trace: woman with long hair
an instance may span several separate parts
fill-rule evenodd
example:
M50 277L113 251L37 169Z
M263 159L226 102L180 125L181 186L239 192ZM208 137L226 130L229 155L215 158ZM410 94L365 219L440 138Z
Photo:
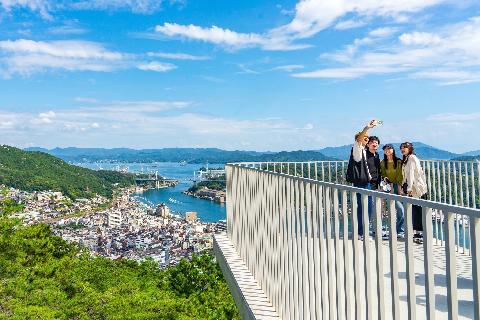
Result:
M406 142L399 145L403 156L402 163L402 171L403 179L402 184L403 192L410 197L421 198L426 199L427 187L425 175L418 158L415 154L413 144L409 142ZM413 222L413 229L415 230L414 239L418 242L422 242L422 236L421 232L423 231L422 214L422 208L414 204L412 208Z
M384 159L381 161L380 165L382 180L382 184L385 192L390 192L399 195L403 194L401 187L403 182L402 165L402 160L397 157L395 153L395 150L392 144L387 144L383 146L384 155ZM396 213L396 230L398 238L404 238L404 207L400 201L395 201Z

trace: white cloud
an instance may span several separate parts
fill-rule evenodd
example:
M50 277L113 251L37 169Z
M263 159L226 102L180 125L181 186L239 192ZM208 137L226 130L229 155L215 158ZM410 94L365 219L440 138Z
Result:
M15 74L18 74L27 76L33 73L51 70L86 71L108 72L121 69L136 68L143 70L162 72L169 71L177 67L172 64L155 61L144 61L145 55L136 55L109 50L101 44L95 42L66 40L67 41L39 41L20 39L15 41L10 40L0 41L0 72L3 76L8 78Z
M82 103L98 103L98 100L94 98L84 97L76 97L75 96L74 101Z
M330 68L309 72L299 73L293 74L293 77L302 78L320 78L343 79L353 79L361 77L365 75L372 74L382 74L394 72L399 70L386 67L354 67L334 68Z
M17 8L25 8L38 13L45 19L52 20L52 13L61 10L103 10L112 11L127 10L139 14L151 14L161 10L163 1L159 0L79 0L65 0L61 1L47 0L0 0L0 7L9 12Z
M190 24L191 25L181 25L174 23L164 23L164 25L158 25L155 27L155 31L171 37L183 37L212 43L232 47L245 47L255 45L260 45L264 40L260 35L253 33L238 33L227 29L223 29L213 25L211 28L204 28Z
M435 114L428 117L427 120L430 121L441 123L451 123L460 124L468 122L476 122L480 120L480 112L475 112L473 113L449 113Z
M395 21L401 19L405 20L404 14L419 12L426 8L448 1L446 0L385 0L381 1L363 0L301 0L296 4L294 17L290 23L267 31L263 33L242 33L216 26L204 27L193 25L182 25L175 23L165 23L154 28L156 32L169 37L178 37L187 39L207 42L225 47L229 49L239 49L255 47L259 47L265 50L296 50L311 47L307 44L296 44L298 40L309 38L323 30L333 25L339 30L347 29L360 26L364 18L378 17L391 18ZM348 14L356 18L338 22L338 20Z
M96 146L100 147L127 146L138 148L173 146L187 147L196 146L215 146L230 149L240 148L239 141L245 142L253 148L260 149L298 149L298 140L316 141L320 139L314 125L310 123L296 124L287 119L277 118L261 118L239 119L192 112L195 103L184 101L115 101L108 104L64 109L55 109L38 113L28 112L0 112L0 134L9 136L11 141L18 145L32 144L51 147L58 146ZM42 121L38 119L50 119L53 121ZM152 139L152 137L161 137L161 139Z
M266 50L293 50L305 48L307 45L292 44L286 39L278 37L273 38L268 36L255 33L239 33L228 29L224 29L216 26L212 26L209 28L205 28L191 24L189 25L181 25L174 23L165 23L162 25L158 25L154 28L156 32L169 37L176 37L207 42L222 46L233 50L252 47L260 47Z
M292 72L296 70L304 68L304 66L303 65L293 64L291 65L285 65L279 66L272 68L272 70L277 71L277 70L279 71Z
M177 68L174 64L168 63L164 63L155 61L151 61L153 62L138 64L138 69L146 71L166 72Z
M96 10L128 10L134 13L145 14L151 14L160 10L161 9L162 1L160 0L96 0L92 1L74 1L68 5L73 9Z
M51 8L51 2L48 0L0 0L0 6L9 13L12 9L19 8L26 8L30 10L39 12L41 16L45 19L51 20L52 18L49 12Z
M329 27L339 19L347 14L353 14L359 17L372 17L377 16L394 18L402 14L418 12L428 7L436 5L446 1L444 0L406 0L402 1L392 0L375 1L369 0L339 0L335 1L323 0L303 0L296 4L296 13L294 19L288 24L277 28L274 32L290 35L292 35L296 38L308 38Z
M51 111L40 113L37 118L32 119L31 122L34 124L51 124L56 116L56 114L55 112L50 110Z
M373 30L369 32L369 35L373 37L387 37L397 32L398 30L397 28L387 27L382 27Z
M88 31L87 29L72 25L62 25L60 26L52 27L48 29L48 33L55 35L78 35L87 33Z
M242 70L237 72L235 73L237 74L259 74L261 73L248 67L243 64L238 64L238 67Z
M401 35L400 35L399 39L401 43L408 46L413 45L423 46L436 45L440 43L441 39L438 35L430 33L424 32L414 32L412 33L405 33Z
M361 20L347 19L349 20L344 20L339 22L335 25L335 29L340 30L346 30L355 28L359 28L364 26L368 23L365 21Z
M119 60L123 58L121 53L108 51L102 46L94 42L80 41L53 41L49 42L20 39L14 41L8 40L4 41L0 41L0 48L4 51L21 54L43 54L56 57L71 58L92 59Z
M120 67L120 62L127 58L124 54L107 50L101 45L96 43L83 41L53 41L47 42L21 39L13 41L9 40L4 41L0 41L0 57L0 66L5 74L9 76L16 73L24 75L28 75L32 73L49 69L62 69L72 71L78 70L101 71L110 71L116 68Z
M310 130L314 129L314 125L310 123L307 123L302 129L306 130Z
M149 52L146 54L150 57L158 57L167 59L180 60L189 60L196 61L207 60L211 58L207 56L202 56L194 55L183 53L175 53L155 52Z
M294 77L351 79L373 74L384 74L405 73L410 77L432 79L444 85L449 85L474 82L480 81L480 17L474 17L465 22L443 27L435 32L419 32L405 33L399 37L398 41L392 44L390 40L381 46L376 43L381 39L374 40L375 46L364 50L358 50L359 46L356 42L348 46L343 50L323 55L324 58L344 65L333 68L328 68L307 72L293 74Z

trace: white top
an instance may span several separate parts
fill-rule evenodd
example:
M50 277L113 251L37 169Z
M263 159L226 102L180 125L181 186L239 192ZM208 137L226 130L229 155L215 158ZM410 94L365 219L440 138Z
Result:
M412 154L411 156L410 154L407 161L402 167L403 180L402 184L407 183L407 192L412 192L412 196L418 198L424 195L427 191L426 177L421 166L420 161L417 156Z
M367 160L366 151L364 146L362 146L361 142L357 141L355 141L353 145L353 157L354 161L358 162L362 161L362 156L365 160L366 161ZM367 171L369 179L369 182L372 178L368 168L368 163L367 166Z

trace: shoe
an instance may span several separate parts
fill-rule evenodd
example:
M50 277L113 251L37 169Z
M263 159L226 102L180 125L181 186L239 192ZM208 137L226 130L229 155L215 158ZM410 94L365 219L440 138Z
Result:
M386 231L382 231L382 240L387 240L389 239L389 235Z
M420 244L424 243L423 242L423 235L419 234L414 234L413 239L414 242Z
M400 233L398 234L397 235L397 240L404 240L405 238L405 234L404 233Z
M362 236L358 236L358 239L361 241L365 240L364 239L364 237ZM374 239L373 238L369 236L368 239L371 241L369 242L374 242Z

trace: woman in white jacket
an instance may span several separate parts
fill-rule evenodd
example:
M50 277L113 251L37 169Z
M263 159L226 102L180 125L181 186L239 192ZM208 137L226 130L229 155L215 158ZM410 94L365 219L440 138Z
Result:
M421 166L420 161L414 152L414 148L413 144L409 142L406 142L399 145L403 156L402 165L403 180L402 187L404 194L410 197L421 198L426 198L427 189L426 178L423 170ZM423 231L422 214L422 208L419 206L413 205L412 209L413 223L413 229L416 231L414 235L414 240L421 241L422 238L421 231Z

